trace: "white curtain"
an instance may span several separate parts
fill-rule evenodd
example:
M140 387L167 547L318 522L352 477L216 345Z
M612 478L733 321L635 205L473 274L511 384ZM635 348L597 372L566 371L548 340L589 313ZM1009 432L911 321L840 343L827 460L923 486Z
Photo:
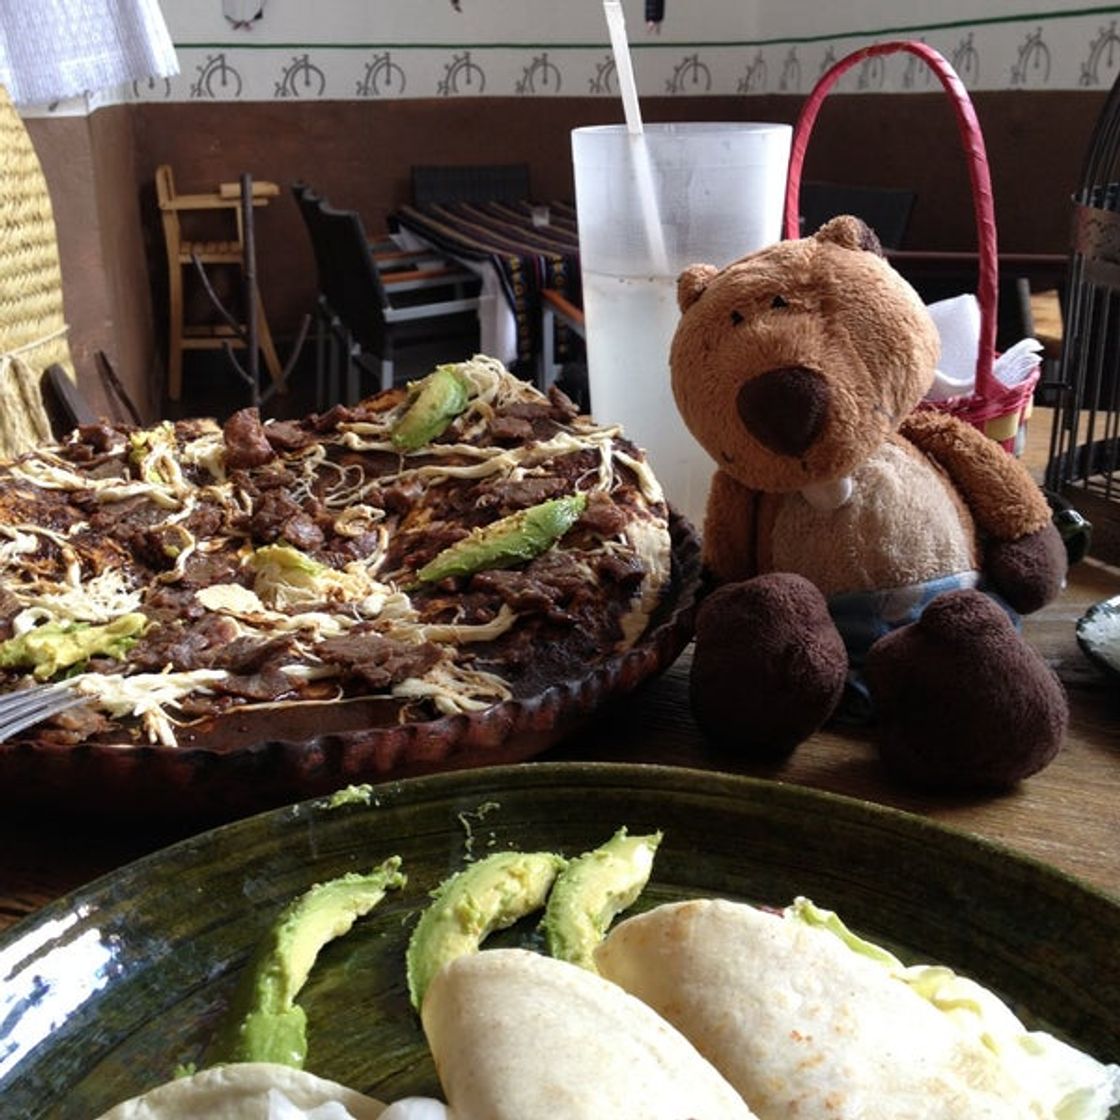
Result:
M175 75L179 69L173 43L157 0L0 0L0 79L17 105L39 105L110 88L135 80Z

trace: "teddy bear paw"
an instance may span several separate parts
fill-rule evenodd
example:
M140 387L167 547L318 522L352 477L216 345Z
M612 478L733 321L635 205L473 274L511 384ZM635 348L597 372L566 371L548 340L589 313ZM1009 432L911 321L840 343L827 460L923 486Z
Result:
M785 757L829 717L841 696L849 664L843 642L831 620L823 596L814 585L802 577L785 573L765 575L743 582L723 585L704 601L698 613L690 685L692 709L703 732L712 744L750 761L775 761Z
M1005 611L989 597L971 589L947 593L935 599L915 622L881 638L868 653L866 675L876 710L878 746L884 763L895 776L914 786L947 790L996 790L1008 788L1047 765L1060 749L1068 719L1068 705L1061 683L1039 654L1017 632Z
M1041 530L1013 541L990 543L986 555L985 570L994 587L1017 612L1028 613L1038 610L1060 593L1066 575L1067 557L1065 545L1055 525L1048 522Z

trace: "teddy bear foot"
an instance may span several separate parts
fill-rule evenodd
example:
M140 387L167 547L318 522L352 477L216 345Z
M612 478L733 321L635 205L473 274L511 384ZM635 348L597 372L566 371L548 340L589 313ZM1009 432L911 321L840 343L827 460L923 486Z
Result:
M813 584L799 576L779 572L723 586L705 600L698 613L694 654L690 682L692 707L702 731L712 744L751 761L775 761L785 757L829 717L841 697L849 664L843 642L831 620L823 596Z
M1046 766L1061 748L1069 715L1064 689L1040 655L1023 640L1002 608L980 592L964 589L935 598L916 622L884 636L871 649L866 664L866 675L876 710L878 743L883 762L895 776L912 785L945 790L1004 790Z

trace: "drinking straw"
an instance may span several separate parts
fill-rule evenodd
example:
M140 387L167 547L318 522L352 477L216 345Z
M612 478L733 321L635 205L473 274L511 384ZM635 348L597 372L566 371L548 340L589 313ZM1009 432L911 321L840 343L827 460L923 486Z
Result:
M630 138L640 206L655 275L668 275L670 271L660 218L651 163L642 121L626 32L621 0L604 0L604 7L628 131Z

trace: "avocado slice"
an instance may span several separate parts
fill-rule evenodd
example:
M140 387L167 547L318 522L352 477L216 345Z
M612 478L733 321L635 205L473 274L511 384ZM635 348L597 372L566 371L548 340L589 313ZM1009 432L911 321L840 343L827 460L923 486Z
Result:
M410 939L406 955L408 987L413 1006L419 1009L430 981L444 964L462 955L477 951L483 939L495 930L506 928L523 916L542 906L555 879L567 861L555 853L497 852L467 867L443 882L433 893L433 902L425 909Z
M390 435L391 443L400 451L412 451L424 446L440 435L448 427L452 420L465 410L469 401L469 382L459 374L455 364L440 365L417 384L417 391L407 409L394 425Z
M288 905L256 948L231 1001L229 1012L210 1049L208 1064L235 1062L272 1062L302 1069L307 1050L306 1013L295 1001L322 947L347 932L358 918L366 914L391 890L401 888L408 880L399 870L401 859L394 855L367 874L352 873L315 885Z
M83 622L47 623L0 643L0 668L32 668L36 679L45 680L97 654L122 659L135 643L149 621L143 613L133 612L121 616L106 624L94 625Z
M572 860L558 877L550 895L542 923L550 955L597 973L592 955L616 915L633 904L647 883L652 870L654 855L663 835L659 832L642 836L629 836L624 826L605 844Z
M442 551L416 573L422 583L436 582L452 576L469 575L483 570L511 567L530 560L544 552L560 539L578 519L587 504L586 493L578 493L546 501L511 514L473 532Z

